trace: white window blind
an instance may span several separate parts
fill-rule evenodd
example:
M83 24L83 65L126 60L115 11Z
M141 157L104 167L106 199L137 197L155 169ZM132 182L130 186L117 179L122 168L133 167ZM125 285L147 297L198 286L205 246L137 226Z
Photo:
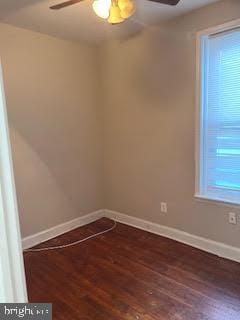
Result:
M240 204L240 28L236 28L231 30L208 36L203 38L202 45L202 91L201 103L200 154L200 169L199 194L205 198Z

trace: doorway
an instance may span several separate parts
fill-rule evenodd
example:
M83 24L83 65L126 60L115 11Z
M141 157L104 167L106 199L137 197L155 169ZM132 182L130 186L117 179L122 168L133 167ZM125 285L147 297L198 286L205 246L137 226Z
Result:
M18 303L27 302L27 294L23 258L20 232L18 211L15 186L14 180L11 150L9 136L7 116L3 80L2 70L0 65L0 143L1 141L0 150L0 285L0 303Z

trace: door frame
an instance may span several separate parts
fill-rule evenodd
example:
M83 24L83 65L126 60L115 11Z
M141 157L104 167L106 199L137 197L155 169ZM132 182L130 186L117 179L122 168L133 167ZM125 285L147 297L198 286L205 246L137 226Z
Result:
M18 210L15 185L13 171L13 167L9 133L5 98L1 62L0 60L0 139L1 143L0 150L0 281L1 285L0 296L0 302L7 303L19 303L28 301L27 294L25 275L20 231Z

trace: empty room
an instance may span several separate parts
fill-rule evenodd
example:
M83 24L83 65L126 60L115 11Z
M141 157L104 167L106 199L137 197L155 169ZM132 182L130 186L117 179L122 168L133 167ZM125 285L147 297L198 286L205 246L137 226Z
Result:
M240 0L0 0L0 274L0 319L68 320L240 320Z

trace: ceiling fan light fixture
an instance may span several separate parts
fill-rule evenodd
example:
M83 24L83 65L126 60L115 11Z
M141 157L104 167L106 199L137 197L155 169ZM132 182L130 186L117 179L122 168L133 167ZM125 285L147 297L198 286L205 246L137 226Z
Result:
M104 19L107 19L110 24L117 24L122 22L131 17L136 11L135 0L93 0L92 6L94 11L96 15ZM64 9L62 8L69 7L84 0L65 0L64 2L51 6L50 5L50 9L55 10ZM173 6L178 4L182 0L147 0L162 4L171 5Z
M121 11L118 5L117 0L116 2L112 2L112 4L110 8L110 14L108 20L109 23L114 24L118 24L124 21L124 19L121 15Z
M96 15L103 19L108 19L110 14L111 0L95 0L92 5L94 11Z
M126 19L131 17L135 12L136 8L134 2L130 0L118 0L118 5L121 11L121 14L122 18Z

